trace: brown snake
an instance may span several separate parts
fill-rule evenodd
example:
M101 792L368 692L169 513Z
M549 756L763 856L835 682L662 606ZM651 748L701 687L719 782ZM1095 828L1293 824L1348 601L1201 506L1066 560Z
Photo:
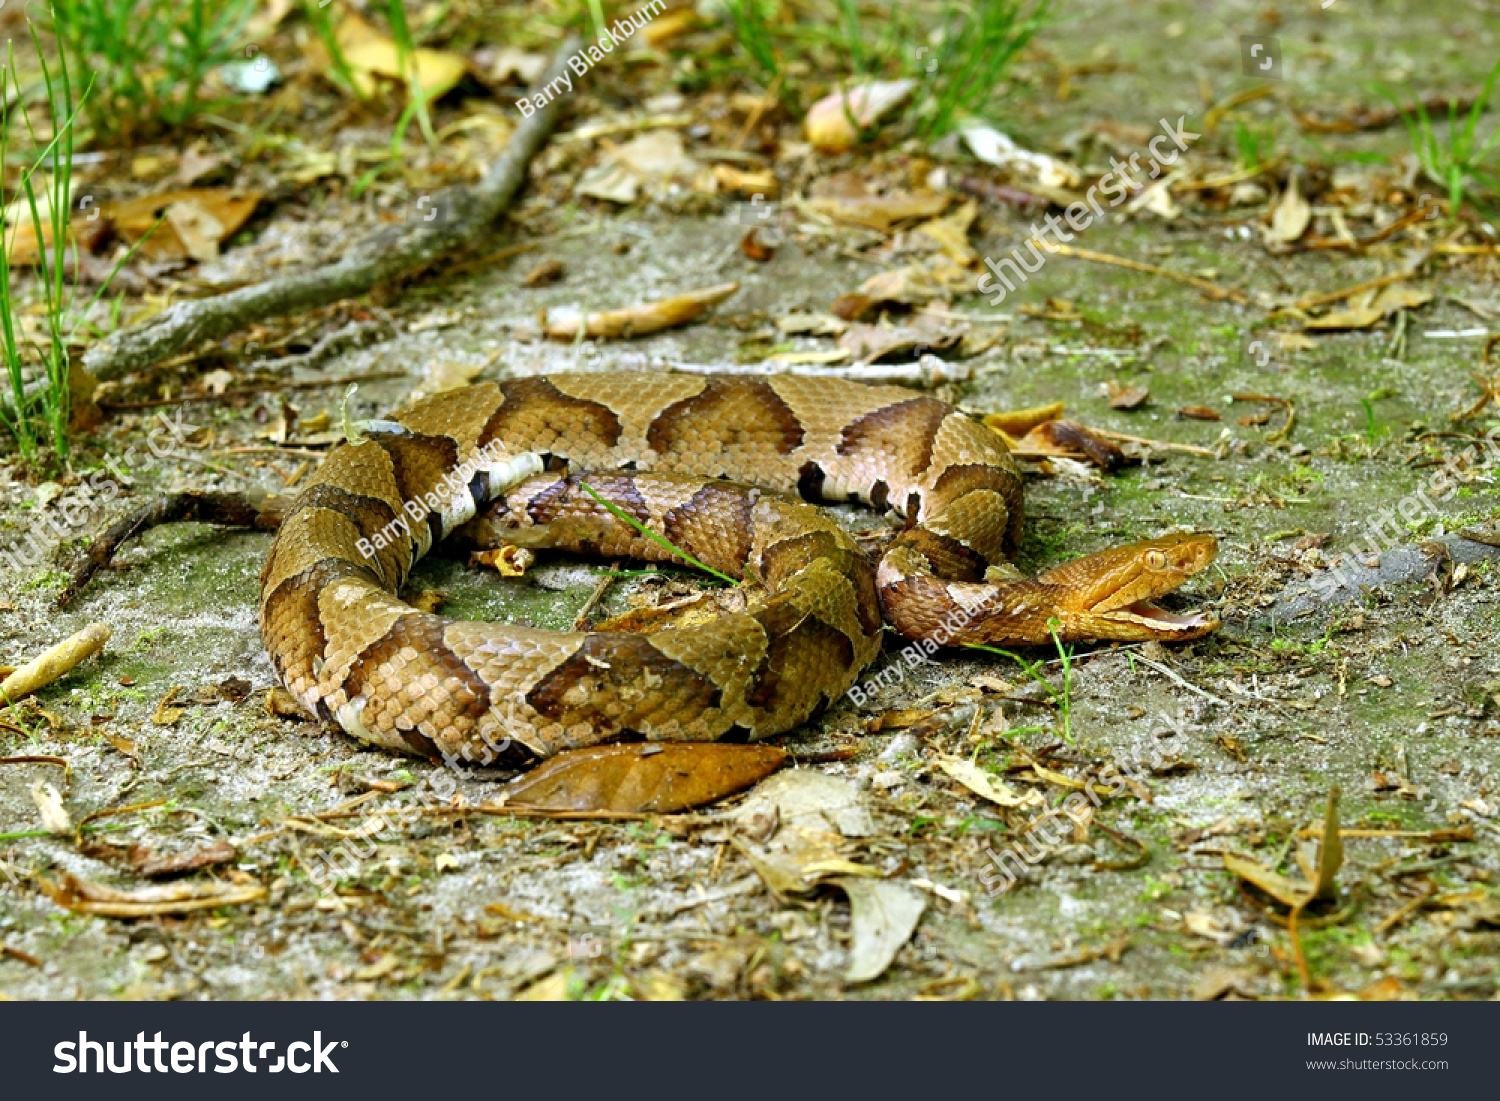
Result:
M333 450L287 514L262 573L261 632L270 657L293 695L364 742L434 758L522 764L571 748L633 738L698 741L759 739L795 728L846 692L881 649L883 621L906 637L936 644L1034 644L1060 640L1191 640L1218 627L1212 615L1173 616L1150 604L1211 562L1217 546L1210 534L1172 535L1094 554L1025 580L1006 564L1022 529L1022 478L1000 437L946 403L901 388L789 376L762 378L610 373L566 375L476 385L419 401ZM482 538L602 556L670 561L672 552L604 508L588 489L713 569L753 581L745 609L652 631L557 632L493 623L458 621L419 611L397 596L412 564L466 521ZM906 524L874 566L832 518L789 495L812 500L857 501L904 516Z

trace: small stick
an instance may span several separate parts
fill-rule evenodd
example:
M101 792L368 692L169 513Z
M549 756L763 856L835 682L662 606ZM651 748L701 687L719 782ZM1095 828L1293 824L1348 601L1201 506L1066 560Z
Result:
M1241 305L1249 304L1249 298L1245 293L1233 288L1226 288L1202 279L1132 259L1056 243L1038 242L1039 246L1048 252L1157 275L1193 286L1215 300L1227 299Z
M1417 274L1416 268L1412 267L1369 280L1335 291L1319 294L1310 294L1296 300L1294 304L1294 309L1305 310L1335 303L1365 291L1377 289L1412 278Z
M275 531L289 501L285 498L257 493L212 493L189 491L164 496L137 509L115 524L93 542L56 601L58 607L65 607L100 569L109 564L122 544L149 528L168 523L192 521L235 527L249 527Z
M98 621L21 666L0 684L0 699L10 704L49 685L62 677L88 657L102 650L113 631L108 624Z
M1194 445L1188 445L1156 440L1120 433L1112 432L1096 428L1090 430L1107 439L1152 446L1166 450L1202 455L1210 457L1217 457L1217 453L1213 450Z

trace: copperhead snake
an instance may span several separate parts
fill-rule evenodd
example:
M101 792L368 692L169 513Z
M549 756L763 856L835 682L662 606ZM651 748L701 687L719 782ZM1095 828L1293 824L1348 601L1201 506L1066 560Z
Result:
M760 378L599 373L527 378L470 386L418 401L332 450L288 511L262 571L261 628L266 649L289 691L311 709L364 742L435 759L528 764L566 749L628 739L709 741L759 739L793 729L843 695L881 650L884 624L930 648L974 642L1019 646L1061 640L1186 640L1219 626L1211 614L1171 615L1150 603L1205 567L1217 551L1211 534L1171 535L1087 556L1028 579L1006 564L1022 531L1022 483L1015 462L999 436L948 404L903 388L790 376ZM652 631L556 632L506 624L458 621L414 609L397 595L415 561L462 524L508 541L590 555L664 561L674 554L604 507L589 491L723 574L751 579L745 610ZM906 525L874 565L831 517L805 501L857 501L904 516Z

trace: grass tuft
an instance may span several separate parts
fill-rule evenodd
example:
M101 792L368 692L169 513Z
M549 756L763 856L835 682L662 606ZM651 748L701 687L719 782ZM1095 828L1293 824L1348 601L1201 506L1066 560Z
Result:
M1450 100L1446 141L1439 136L1436 126L1422 103L1415 100L1408 108L1386 89L1381 90L1398 109L1406 126L1413 150L1425 176L1448 192L1449 218L1456 218L1466 195L1484 194L1489 197L1500 193L1500 165L1490 163L1492 154L1500 148L1500 127L1481 141L1478 131L1479 122L1500 79L1500 61L1490 71L1480 93L1465 116L1460 118L1456 103Z
M244 26L256 7L256 0L53 0L51 29L80 74L91 74L95 91L88 101L87 116L95 136L126 141L164 129L179 128L216 104L203 98L205 81L213 70L237 58Z

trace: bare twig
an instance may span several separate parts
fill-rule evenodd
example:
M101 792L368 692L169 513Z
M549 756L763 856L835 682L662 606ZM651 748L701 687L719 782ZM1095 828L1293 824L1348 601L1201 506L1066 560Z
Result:
M111 335L84 354L84 366L100 380L116 379L209 340L221 338L249 323L298 311L309 310L364 293L382 283L421 268L481 235L507 206L524 181L528 165L548 137L559 113L559 100L554 99L522 121L501 154L476 186L446 188L434 197L432 220L415 219L377 232L351 247L337 263L291 274L210 298L179 302L141 324ZM571 36L561 44L541 83L560 77L579 42Z
M149 528L174 522L199 522L274 531L279 525L288 501L284 498L258 493L214 493L189 491L160 497L140 507L112 526L92 543L85 557L74 570L70 580L56 600L58 607L66 606L97 572L109 563L122 544Z

